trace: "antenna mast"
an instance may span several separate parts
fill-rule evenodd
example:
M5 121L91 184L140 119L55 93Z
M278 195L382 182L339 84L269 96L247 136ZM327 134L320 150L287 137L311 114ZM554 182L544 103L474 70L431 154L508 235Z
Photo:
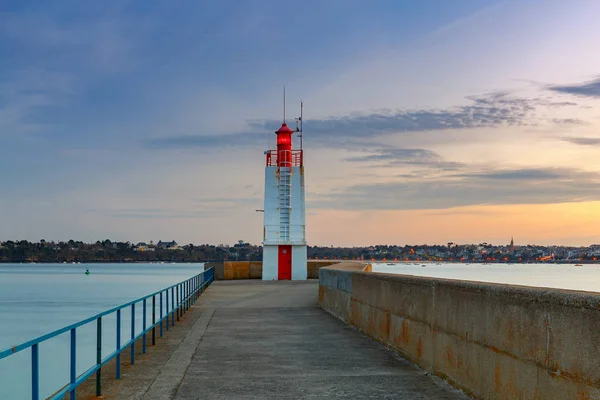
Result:
M285 124L286 120L286 101L285 84L283 87L283 121Z
M303 132L302 128L303 120L303 103L302 101L300 105L301 107L301 114L299 118L295 118L296 122L296 127L295 132L299 133L297 135L300 140L300 150L302 150L303 142L302 143Z
M303 148L303 128L302 130L303 122L303 103L301 100L301 106L300 125L300 150L304 149Z

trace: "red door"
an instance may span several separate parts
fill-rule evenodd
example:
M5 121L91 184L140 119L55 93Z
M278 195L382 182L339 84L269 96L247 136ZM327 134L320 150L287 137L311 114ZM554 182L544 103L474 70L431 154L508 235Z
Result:
M292 264L292 249L291 245L279 245L278 248L278 280L291 280Z

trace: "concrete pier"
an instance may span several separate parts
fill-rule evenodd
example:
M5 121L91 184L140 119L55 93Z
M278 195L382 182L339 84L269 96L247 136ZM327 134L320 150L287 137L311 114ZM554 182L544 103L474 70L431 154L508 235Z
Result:
M142 360L130 369L121 381L105 382L105 399L137 398L142 399L322 399L342 398L353 399L371 398L384 399L467 399L467 397L440 379L411 364L392 351L318 308L318 281L284 282L266 282L255 280L215 281L187 314L181 324L175 326L172 333L181 339L177 346L171 346L171 355L167 357L163 354L159 362L153 354L149 354L147 364Z
M499 400L514 399L600 399L600 366L597 349L600 342L600 294L595 293L412 276L365 272L363 265L346 263L320 269L320 304L322 308L378 341L396 350L426 370L439 376L478 399Z

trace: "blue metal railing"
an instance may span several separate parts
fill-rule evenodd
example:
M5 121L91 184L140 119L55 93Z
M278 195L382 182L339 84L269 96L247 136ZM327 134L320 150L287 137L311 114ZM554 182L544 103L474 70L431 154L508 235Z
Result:
M53 400L62 398L68 392L71 400L76 400L76 388L94 373L96 378L96 396L102 396L102 366L116 358L116 378L120 380L121 353L130 346L130 363L134 365L135 357L135 342L142 337L142 353L146 353L147 341L146 336L148 332L152 331L152 345L156 345L156 327L159 326L159 336L163 337L163 325L169 331L169 316L171 316L171 325L174 325L196 300L200 295L214 280L214 268L209 268L196 276L146 296L116 307L71 325L13 347L0 351L0 360L27 349L31 348L31 392L33 400L40 400L39 377L39 344L64 333L70 332L70 382L49 398ZM96 321L96 363L82 374L77 377L76 368L76 328ZM116 313L116 350L102 359L102 320L105 316ZM121 309L131 308L131 339L121 346ZM142 332L136 335L135 328L135 316L136 304L142 302ZM147 299L152 299L152 324L147 326ZM159 296L159 319L156 319L156 296ZM166 300L166 313L163 313L163 293ZM171 302L169 302L169 291L171 296Z

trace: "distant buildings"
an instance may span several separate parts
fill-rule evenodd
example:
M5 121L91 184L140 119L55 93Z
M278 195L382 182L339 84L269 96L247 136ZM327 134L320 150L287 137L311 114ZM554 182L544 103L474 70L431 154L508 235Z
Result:
M147 243L143 242L139 242L138 244L134 246L134 250L139 251L155 251L155 247L152 245L148 245Z
M167 250L179 250L181 249L177 243L177 242L173 240L169 242L165 242L159 241L156 246L158 247L156 248Z
M176 241L172 240L173 241L167 242L160 241L155 245L151 244L153 243L148 244L144 242L139 242L136 246L135 244L134 250L139 251L155 251L156 249L167 250L182 250L182 248L178 245Z

